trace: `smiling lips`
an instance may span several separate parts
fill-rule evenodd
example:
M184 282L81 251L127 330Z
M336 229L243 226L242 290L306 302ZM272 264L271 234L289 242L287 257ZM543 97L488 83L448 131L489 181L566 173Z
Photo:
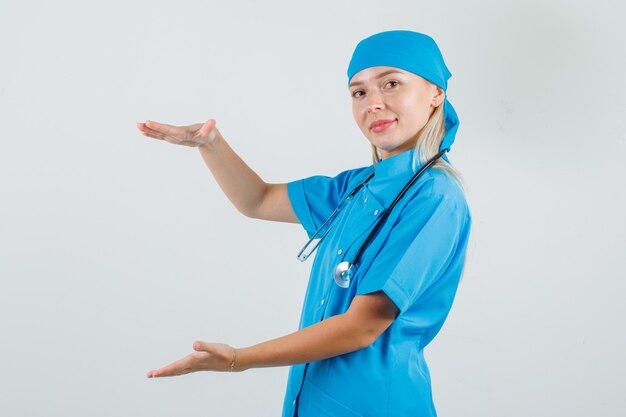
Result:
M375 133L378 133L383 131L397 121L394 119L390 119L388 120L378 120L373 122L370 126L370 130Z

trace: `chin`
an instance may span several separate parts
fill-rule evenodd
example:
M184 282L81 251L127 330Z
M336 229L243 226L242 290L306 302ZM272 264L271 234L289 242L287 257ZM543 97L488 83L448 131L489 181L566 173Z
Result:
M391 152L398 149L403 147L407 145L403 143L392 143L386 142L378 143L372 142L379 150L387 152Z

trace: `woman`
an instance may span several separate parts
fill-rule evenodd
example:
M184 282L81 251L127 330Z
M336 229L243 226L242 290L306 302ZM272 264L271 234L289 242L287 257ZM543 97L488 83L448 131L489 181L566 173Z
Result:
M436 43L429 36L409 31L390 31L374 35L358 43L347 71L354 119L373 147L374 165L346 171L333 178L317 176L285 184L266 184L232 150L217 130L215 121L180 128L149 121L137 124L143 135L177 144L197 147L225 194L242 214L255 218L302 224L310 237L323 237L318 246L302 312L299 332L241 349L222 344L194 342L192 354L161 369L149 372L148 377L174 376L201 370L240 371L257 367L291 365L283 416L435 416L428 368L422 351L438 332L451 308L462 270L471 221L468 207L455 170L443 154L451 147L458 125L457 115L445 96L449 74ZM305 258L316 248L308 244L299 257Z

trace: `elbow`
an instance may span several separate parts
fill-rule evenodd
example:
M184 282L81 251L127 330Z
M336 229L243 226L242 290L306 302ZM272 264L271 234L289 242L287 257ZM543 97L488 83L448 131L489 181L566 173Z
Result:
M255 204L250 205L246 206L237 207L237 209L240 213L246 217L253 219L263 220L267 220L268 218L264 211L263 204L263 199L261 201Z
M361 329L358 335L354 338L356 346L356 350L363 349L369 347L377 340L381 333L373 329Z
M263 189L253 198L249 198L244 200L239 204L235 204L236 209L243 215L249 218L256 219L263 219L265 218L263 214L266 201L267 201L268 187L265 183Z
M379 338L380 334L381 333L373 334L375 333L371 333L368 338L366 343L368 343L363 347L368 347L374 344L375 341Z
M362 337L358 339L357 338L355 345L355 349L353 350L359 350L364 349L370 347L373 343L375 339L373 340L370 338L366 337Z
M363 349L369 347L376 342L377 339L384 333L391 323L391 320L388 321L360 320L358 322L352 324L352 335L351 340L353 341L355 350Z
M239 207L235 206L240 213L246 217L254 219L258 219L259 218L257 212L254 207Z

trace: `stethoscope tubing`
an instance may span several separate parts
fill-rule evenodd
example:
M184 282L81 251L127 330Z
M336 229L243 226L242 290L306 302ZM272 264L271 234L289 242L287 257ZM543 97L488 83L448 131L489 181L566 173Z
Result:
M426 162L411 178L404 186L391 203L388 208L383 211L372 229L357 251L351 262L343 261L336 266L333 272L335 284L343 288L347 288L351 281L353 274L352 270L360 260L365 250L384 224L392 210L424 172L446 153L448 149L443 149ZM310 246L327 224L335 218L345 202L351 199L364 186L373 178L375 173L373 171L369 176L352 190L340 203L337 207L310 238L298 254L297 257L300 261L305 261L316 249L332 228L332 223L311 249L305 254L306 249Z
M413 185L427 169L435 163L440 157L444 155L447 149L444 149L431 158L431 159L418 170L397 195L387 209L385 209L379 218L374 227L368 235L361 246L350 264L355 265L360 259L364 251L383 225L390 214L392 210Z

